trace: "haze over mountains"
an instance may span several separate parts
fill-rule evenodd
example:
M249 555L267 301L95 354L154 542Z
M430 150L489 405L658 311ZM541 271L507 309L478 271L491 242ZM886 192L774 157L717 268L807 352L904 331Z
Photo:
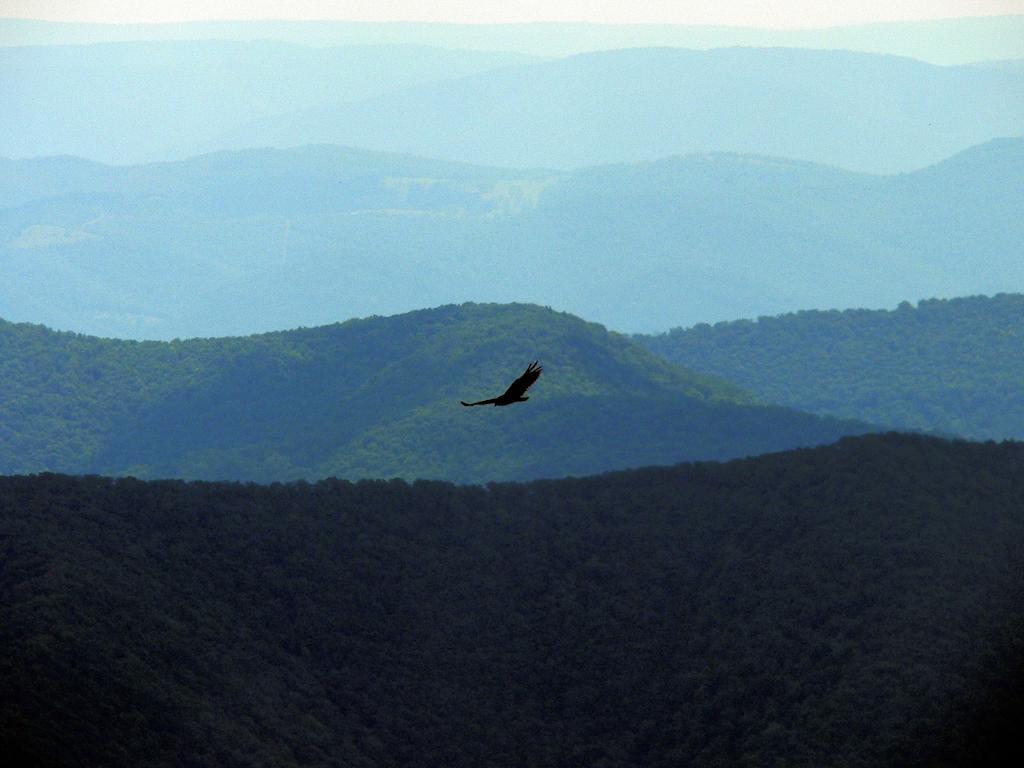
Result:
M668 24L635 24L541 23L519 24L381 23L329 21L226 21L159 24L116 24L64 23L22 19L0 19L0 46L88 44L102 42L191 40L276 40L311 46L379 45L419 45L463 50L510 51L542 57L562 57L590 51L645 47L672 47L702 49L739 46L801 48L857 51L910 57L937 64L950 65L1001 59L1024 58L1024 15L878 23L816 29L778 29Z
M1018 67L941 67L906 58L840 51L734 48L705 51L653 48L596 52L537 63L519 54L447 50L414 46L360 46L313 48L272 41L168 41L68 46L0 47L0 138L0 156L23 157L68 154L117 163L178 159L212 150L328 143L494 166L571 168L605 163L647 161L689 152L724 151L773 155L880 173L911 171L988 139L1021 133L1024 122L1024 73Z
M522 63L533 59L518 54L445 50L420 46L352 46L337 48L314 48L271 40L239 41L190 40L76 45L0 47L0 156L23 157L69 154L116 163L162 160L249 121L326 102L359 100L433 80L458 77L486 69Z
M700 151L756 153L817 162L855 170L884 173L913 170L993 137L1020 134L1024 125L1024 73L1011 69L936 66L909 59L836 51L734 48L703 51L663 48L591 53L431 84L355 103L325 105L258 121L200 147L205 150L318 143L332 143L496 166L569 168L606 163L656 160L668 155Z
M776 158L714 154L564 172L499 170L329 147L220 153L169 164L114 168L67 158L0 162L0 317L88 333L131 338L237 335L466 301L529 301L566 310L621 331L638 332L814 308L893 307L907 299L1024 291L1024 264L1018 255L1024 232L1024 139L1000 139L974 148L911 175L873 176Z
M0 499L0 754L13 764L87 766L571 766L996 766L1019 741L1024 673L1023 446L874 433L894 427L968 438L1024 438L1024 16L790 32L718 28L551 24L500 26L256 22L109 27L0 20L0 476ZM545 368L528 401L508 408L463 408L458 402L496 395L534 359Z
M192 157L164 165L112 168L63 157L0 163L0 317L89 333L131 338L239 335L466 301L527 301L558 307L623 331L638 332L813 308L891 307L906 299L1024 290L1024 275L1014 247L1021 239L1022 200L1008 191L1024 179L1019 138L1024 122L1024 71L1013 61L943 67L892 55L787 48L631 48L539 61L522 53L440 49L411 44L465 32L467 43L489 39L485 29L267 24L267 37L312 34L375 43L316 48L282 40L170 40L0 47L0 155L73 155L119 161L189 156L203 148L279 145L290 149ZM55 42L100 39L100 28L0 21L9 42L37 33ZM992 19L888 29L897 37L989 28ZM647 36L643 29L573 27L585 49L594 32ZM558 27L501 31L539 41ZM242 26L182 26L231 38ZM905 176L868 177L835 168L907 172ZM372 148L409 152L427 159L373 154Z

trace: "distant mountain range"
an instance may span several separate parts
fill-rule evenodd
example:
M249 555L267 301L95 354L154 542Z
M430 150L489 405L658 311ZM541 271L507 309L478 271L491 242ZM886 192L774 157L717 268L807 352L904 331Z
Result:
M761 406L731 384L674 367L629 340L571 316L532 306L465 305L262 336L164 343L117 341L53 332L39 326L0 323L0 474L51 471L265 481L329 476L431 478L469 482L563 476L691 459L725 458L830 442L842 435L866 432L866 425ZM463 408L458 401L496 396L536 358L545 370L528 403L504 408Z
M54 22L18 19L0 19L0 46L90 44L102 42L193 40L276 40L312 46L334 46L396 44L493 51L512 51L536 56L559 57L591 51L644 47L675 47L702 49L739 46L806 48L828 50L849 50L910 57L944 66L987 60L1024 58L1024 15L982 17L867 24L815 29L774 29L668 24L526 23L522 24L384 23L325 21L229 21L151 24L107 24Z
M667 359L690 369L730 380L766 401L807 411L914 429L939 431L979 439L1024 439L1024 294L922 301L916 307L906 302L895 310L806 311L782 316L698 326L635 339Z
M41 476L0 478L0 741L16 765L133 768L144 765L392 766L461 768L582 765L615 768L784 764L792 768L1011 765L1019 761L1024 671L1020 553L1024 547L1024 445L950 442L911 436L881 435L846 439L833 446L737 461L640 470L590 478L478 487L377 481L257 486Z
M964 766L1024 763L1024 569L1024 209L1024 16L798 31L594 24L481 25L270 22L113 26L0 20L0 731L0 751L12 765L429 767ZM522 405L470 408L458 404L498 395L535 359L544 371Z
M561 59L539 60L519 54L394 45L312 48L283 42L210 40L116 43L76 46L0 47L0 156L23 157L69 154L109 162L126 163L178 159L209 151L328 143L503 167L568 169L605 163L651 161L673 154L719 151L781 156L877 173L911 171L991 138L1020 134L1024 125L1024 71L1015 66L938 66L907 58L845 51L774 48L723 48L705 51L663 47L592 52Z
M1024 291L1024 195L1024 139L989 141L917 173L882 177L760 156L706 154L567 172L499 170L325 146L212 154L176 163L113 168L70 158L0 162L0 316L101 335L152 338L243 334L466 301L528 301L567 310L622 331L649 332L706 322L831 307L894 307L905 299Z
M359 102L320 106L255 122L199 147L203 150L330 143L499 166L573 168L604 163L650 161L672 154L709 151L754 153L800 159L868 172L887 173L913 170L995 137L1020 134L1024 126L1024 72L1012 68L940 67L905 58L838 51L738 48L703 51L661 48L592 53L429 84Z
M434 80L458 77L487 69L531 62L534 58L512 53L446 50L412 45L349 46L341 48L315 48L267 40L246 41L186 40L45 46L0 47L0 156L23 157L68 154L119 163L161 160L252 120L319 104L359 100Z

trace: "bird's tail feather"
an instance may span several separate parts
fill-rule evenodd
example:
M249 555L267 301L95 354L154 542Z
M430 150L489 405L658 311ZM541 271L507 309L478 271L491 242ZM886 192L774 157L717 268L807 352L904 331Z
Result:
M493 398L472 403L468 403L460 400L460 403L464 406L468 407L480 405L491 404L495 402L496 398Z

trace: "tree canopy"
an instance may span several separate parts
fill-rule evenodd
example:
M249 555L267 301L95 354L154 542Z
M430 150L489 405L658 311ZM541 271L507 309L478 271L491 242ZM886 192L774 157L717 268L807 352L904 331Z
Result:
M915 306L906 301L894 310L807 311L771 317L675 329L663 335L632 337L654 352L675 363L735 382L766 401L809 411L901 427L986 439L1024 438L1024 294L1001 294L994 296L923 300Z
M999 745L1021 751L1016 729L1021 714L1024 514L1024 445L953 442L914 436L872 435L824 447L736 461L628 471L592 478L462 487L435 482L339 481L263 486L47 475L0 478L0 749L33 765L623 766L733 765L860 766L991 765Z
M0 473L52 471L208 479L271 480L380 477L429 478L474 482L559 476L700 458L722 458L823 443L868 427L755 404L753 398L727 382L677 368L624 337L571 316L532 305L465 305L250 337L161 342L121 341L54 332L38 326L0 323ZM457 403L475 392L503 392L510 374L539 358L546 375L523 408L465 410Z

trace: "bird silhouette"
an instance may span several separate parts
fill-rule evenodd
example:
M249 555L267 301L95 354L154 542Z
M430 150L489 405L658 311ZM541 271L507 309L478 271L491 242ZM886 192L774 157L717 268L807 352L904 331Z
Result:
M537 380L543 371L536 360L527 367L524 373L513 382L503 394L497 397L472 403L460 401L463 406L472 406L492 404L496 406L504 406L519 402L523 402L529 399L525 393Z

